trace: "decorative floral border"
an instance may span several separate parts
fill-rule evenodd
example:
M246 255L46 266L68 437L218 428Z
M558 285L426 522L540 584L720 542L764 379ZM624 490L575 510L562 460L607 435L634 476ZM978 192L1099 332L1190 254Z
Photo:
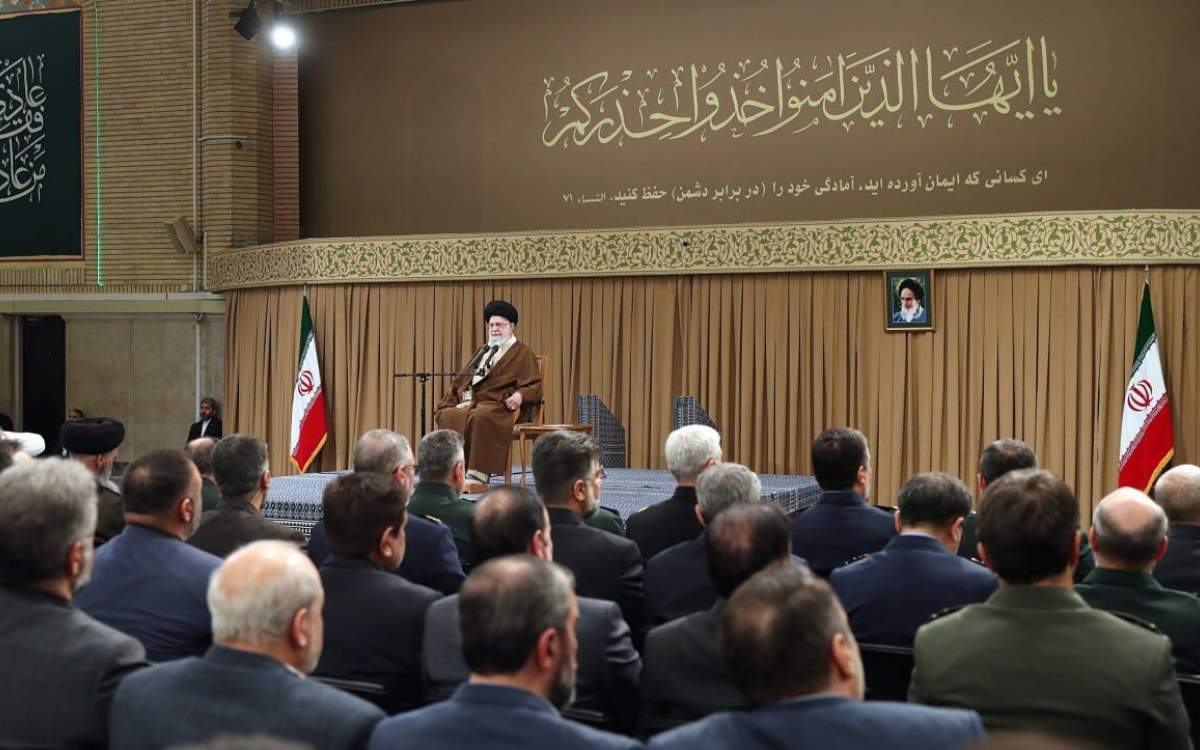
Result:
M318 239L216 251L209 257L209 279L214 290L309 283L396 282L483 278L539 278L658 274L745 273L882 269L899 265L938 268L966 268L1008 266L1200 263L1200 211L1149 210L1100 213L1030 214L885 220L679 227L497 234Z

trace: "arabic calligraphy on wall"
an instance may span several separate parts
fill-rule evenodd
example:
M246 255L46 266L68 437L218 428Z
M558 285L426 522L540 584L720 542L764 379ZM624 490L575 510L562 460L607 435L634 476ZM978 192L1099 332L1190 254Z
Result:
M45 67L44 54L36 54L13 58L0 58L0 204L23 200L40 203L46 172L46 151L44 130L47 97L45 88L42 84Z
M968 48L885 48L861 54L856 51L728 62L681 64L665 69L598 71L579 77L569 74L544 77L542 144L548 148L658 140L669 141L694 138L702 142L719 135L734 139L799 134L816 127L859 128L983 127L992 118L1010 118L1020 121L1062 115L1057 79L1058 55L1044 36L984 41Z

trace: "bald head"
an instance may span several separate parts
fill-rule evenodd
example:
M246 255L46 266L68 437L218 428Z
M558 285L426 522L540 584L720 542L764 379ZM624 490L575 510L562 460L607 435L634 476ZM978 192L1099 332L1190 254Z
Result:
M1200 524L1200 466L1185 464L1171 469L1161 476L1154 487L1154 499L1163 508L1171 524Z
M213 469L212 457L217 441L210 437L202 437L191 441L186 445L185 452L196 466L201 476L212 479Z
M470 537L477 565L496 557L524 553L530 550L536 534L547 535L549 523L546 509L534 492L523 487L503 486L491 490L479 500L470 519Z
M323 603L323 591L317 570L307 556L294 544L278 541L258 541L242 547L227 558L210 579L207 597L215 642L234 648L269 653L305 672L315 668L321 646L321 629L320 610ZM302 638L297 635L297 626L307 629Z
M1099 567L1149 571L1165 550L1168 522L1165 512L1142 492L1131 488L1121 488L1107 495L1097 506L1093 515L1092 539Z

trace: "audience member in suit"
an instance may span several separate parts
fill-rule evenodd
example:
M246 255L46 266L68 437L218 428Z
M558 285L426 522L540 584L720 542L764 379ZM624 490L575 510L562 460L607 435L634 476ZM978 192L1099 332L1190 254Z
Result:
M696 481L701 472L710 466L721 461L723 457L719 433L710 427L696 424L682 427L669 434L665 446L667 467L677 483L674 494L666 500L652 504L629 516L626 533L638 546L644 560L648 561L660 552L677 544L696 539L704 529L697 510Z
M707 571L719 600L711 608L653 628L646 637L642 681L643 715L651 721L662 718L692 720L718 711L745 708L745 699L730 675L722 656L718 631L722 612L735 589L756 572L774 563L787 561L790 557L790 524L784 512L772 503L751 502L732 506L715 518L705 535L707 551ZM750 473L735 464L719 464L710 471L723 472L734 468Z
M203 514L200 527L189 541L194 546L222 558L226 557L241 546L257 540L281 540L301 545L305 543L302 533L278 524L263 517L260 510L266 499L271 477L265 443L251 435L235 434L222 439L214 449L212 458L214 475L221 492L221 499L216 510Z
M930 708L890 702L864 702L864 674L858 648L845 616L829 586L801 566L786 562L762 570L739 587L722 612L720 631L722 651L730 672L753 709L719 714L654 737L648 747L663 750L698 750L734 748L749 750L789 747L840 750L958 750L984 734L979 716L973 711Z
M202 479L202 496L204 512L215 510L219 504L221 494L214 477L213 472L212 455L217 442L213 437L203 437L189 442L185 448L185 452L196 466Z
M1169 520L1168 545L1165 553L1153 571L1154 577L1165 587L1200 595L1200 466L1185 464L1173 468L1162 475L1155 486L1154 499L1164 510Z
M556 711L570 705L574 693L577 649L576 628L578 613L570 572L554 564L526 554L493 559L474 569L459 593L458 603L463 655L470 671L469 682L459 687L448 701L386 719L375 730L369 747L383 749L413 747L527 750L531 748L639 748L638 742L566 720Z
M212 641L210 618L206 603L206 589L210 575L219 567L220 559L184 543L194 532L201 516L199 472L181 450L161 450L145 454L127 467L122 486L126 511L126 526L123 532L97 551L91 583L81 589L75 599L80 609L100 621L141 641L151 662L161 662L205 653Z
M1075 590L1093 608L1127 614L1149 622L1170 638L1178 672L1193 674L1200 672L1200 598L1193 594L1163 588L1150 573L1168 547L1168 520L1162 509L1141 492L1131 488L1120 488L1103 499L1095 509L1090 537L1099 564Z
M390 704L399 711L420 704L422 694L421 653L426 610L441 594L392 574L405 556L406 488L383 475L371 473L355 473L342 476L326 486L323 499L324 518L332 553L318 570L326 594L324 647L316 675L381 683L390 694Z
M112 469L125 435L124 425L118 420L105 417L87 417L65 422L61 429L60 440L65 454L85 467L96 478L98 513L94 544L98 547L121 532L124 527L124 507L118 487L111 480Z
M812 444L811 455L814 474L821 491L818 502L792 520L792 544L794 552L806 559L814 573L827 578L831 571L861 555L875 552L883 548L896 533L892 513L869 504L866 499L870 489L872 474L870 451L865 437L860 431L849 428L830 428L821 433Z
M847 612L852 629L858 642L911 647L917 629L938 612L948 608L985 601L997 588L997 579L986 567L956 556L964 520L971 507L971 497L965 485L957 479L942 473L919 474L905 483L899 494L899 511L895 517L899 535L892 538L882 550L854 563L834 570L828 580Z
M1030 447L1021 441L1009 438L997 440L987 446L981 456L977 479L978 494L981 498L989 484L1010 471L1037 468L1036 455ZM978 560L977 539L976 531L977 517L973 511L965 519L962 539L957 553L962 557ZM1095 559L1087 535L1081 535L1080 559L1075 571L1075 582L1080 583L1095 566Z
M107 741L110 702L119 682L132 671L145 666L145 651L139 642L89 617L73 605L73 593L86 582L91 569L93 537L97 514L95 480L82 466L55 458L25 462L5 470L0 478L0 663L4 672L0 684L0 747L104 747Z
M648 562L646 575L647 625L652 627L696 613L708 611L717 603L718 594L709 575L707 531L695 539L678 544L657 555ZM761 502L761 485L756 475L738 464L717 464L703 472L698 480L698 496L697 515L703 527L710 524L722 513L735 505ZM797 562L805 564L805 559L795 557Z
M915 662L909 696L913 702L975 708L990 731L1033 729L1087 739L1122 750L1190 748L1189 725L1176 680L1170 641L1148 628L1091 608L1072 589L1073 571L1079 557L1079 510L1072 490L1050 472L1029 469L1011 472L990 484L980 503L978 534L983 559L1000 579L1000 588L983 604L970 605L921 627L915 641Z
M444 524L416 516L410 510L405 531L406 551L403 561L395 573L413 583L433 589L447 595L457 592L465 576L450 530ZM355 473L377 473L404 487L406 492L411 493L414 485L415 464L409 442L403 435L387 430L372 430L362 436L357 443L353 459ZM308 552L315 565L320 566L328 555L325 530L323 521L313 525L308 544Z
M582 518L597 512L604 471L599 462L600 449L590 437L579 433L556 431L545 434L536 441L531 463L538 495L547 507L556 545L555 560L574 573L578 595L617 602L636 640L640 637L644 607L644 568L642 558L634 541L586 525Z
M637 691L642 662L633 645L629 628L614 602L578 596L579 617L577 622L578 666L575 682L575 707L601 713L625 730L635 729L639 708ZM547 510L532 491L514 486L492 489L479 501L472 522L471 538L480 563L505 555L526 553L548 562L553 560L552 532ZM424 648L425 671L430 687L428 698L435 700L447 697L470 676L463 656L459 625L458 596L451 596L433 603L426 617Z
M324 597L318 572L300 549L284 541L257 541L231 553L211 579L207 593L215 643L205 655L154 666L124 679L112 704L110 746L127 750L158 748L206 741L222 735L261 734L303 742L319 750L362 747L384 713L365 701L303 676L316 666L322 649Z
M410 512L422 516L434 518L450 528L461 560L471 561L472 557L470 545L470 522L475 506L473 502L462 497L461 493L465 483L465 457L462 437L454 431L442 429L428 433L420 440L418 470L420 479L413 491L409 503Z
M200 420L192 424L190 428L187 443L202 437L209 437L219 441L223 436L222 420L218 417L219 405L213 397L204 397L201 401L199 407Z

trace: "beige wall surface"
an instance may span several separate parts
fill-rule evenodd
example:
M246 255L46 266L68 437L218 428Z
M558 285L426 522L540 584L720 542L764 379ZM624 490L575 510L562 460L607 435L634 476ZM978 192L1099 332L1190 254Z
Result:
M183 446L189 425L196 419L196 358L197 324L188 315L168 316L150 314L143 316L68 316L66 320L66 394L68 407L79 407L89 414L111 416L123 420L128 431L120 459L129 461L150 450ZM199 323L201 395L213 394L219 399L223 380L224 316L207 316Z

